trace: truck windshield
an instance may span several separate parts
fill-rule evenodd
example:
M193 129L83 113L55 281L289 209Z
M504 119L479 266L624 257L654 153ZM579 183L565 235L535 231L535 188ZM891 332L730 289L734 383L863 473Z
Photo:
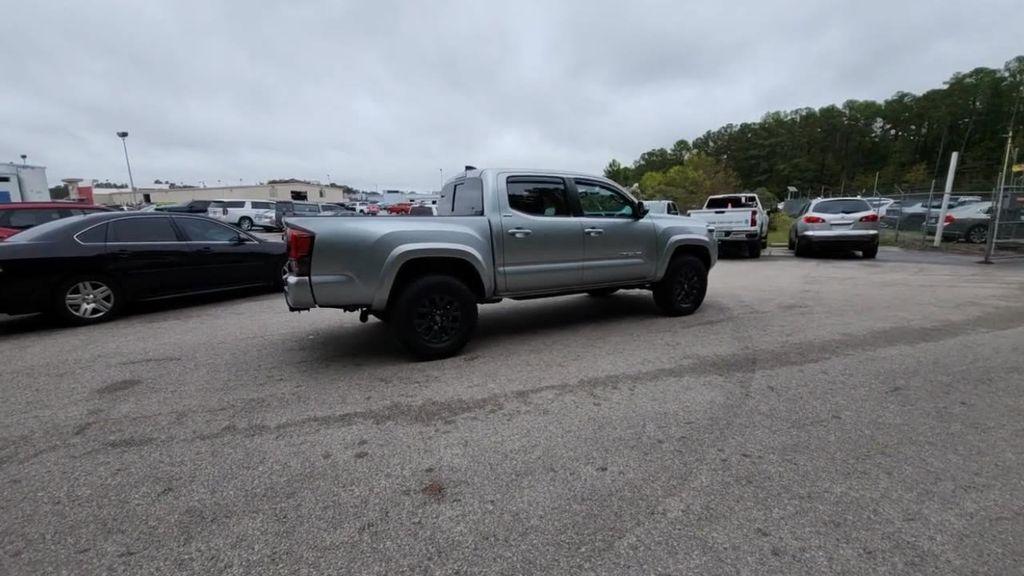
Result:
M753 197L747 196L725 196L709 198L705 205L705 209L719 209L742 208L756 208L757 204Z

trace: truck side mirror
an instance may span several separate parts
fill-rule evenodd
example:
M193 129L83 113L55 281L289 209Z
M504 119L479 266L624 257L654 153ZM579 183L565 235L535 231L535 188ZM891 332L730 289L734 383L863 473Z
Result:
M648 214L649 210L645 207L643 202L639 201L634 209L634 219L637 220L641 219Z

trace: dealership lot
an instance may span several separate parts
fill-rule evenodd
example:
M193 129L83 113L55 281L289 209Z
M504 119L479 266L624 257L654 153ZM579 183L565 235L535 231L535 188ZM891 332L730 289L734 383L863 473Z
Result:
M848 258L798 259L778 249L759 260L723 260L712 272L707 300L699 313L687 318L661 317L647 292L625 292L603 300L579 296L482 306L478 336L458 358L414 364L394 348L384 324L329 309L291 315L277 293L151 306L118 321L80 329L57 329L38 317L0 319L0 573L323 573L612 574L635 573L1014 573L1024 562L1024 387L1024 266L1018 262L979 267L971 257L882 250L876 262Z

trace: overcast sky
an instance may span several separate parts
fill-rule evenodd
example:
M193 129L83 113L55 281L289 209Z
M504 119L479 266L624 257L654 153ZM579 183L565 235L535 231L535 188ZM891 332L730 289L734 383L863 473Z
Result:
M595 1L360 2L158 1L9 1L2 2L6 25L0 37L0 162L15 161L24 152L32 163L47 166L51 186L70 176L128 181L116 130L125 130L137 186L159 179L209 184L291 177L334 181L362 188L437 189L443 171L449 175L466 165L548 167L600 172L611 157L629 163L641 152L733 122L757 120L765 111L837 103L847 99L883 99L899 89L917 92L938 86L954 72L981 66L998 67L1024 49L1020 34L1007 34L1007 19L1021 20L1019 0L998 0L948 3L859 0L841 8L820 0L683 2Z

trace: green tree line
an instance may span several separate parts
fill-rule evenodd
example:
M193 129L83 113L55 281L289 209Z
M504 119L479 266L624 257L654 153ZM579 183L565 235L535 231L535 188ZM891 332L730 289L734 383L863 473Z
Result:
M613 159L604 170L606 176L626 186L636 185L644 198L671 198L689 207L702 201L708 194L763 189L782 197L791 185L803 194L872 192L877 174L880 193L891 193L895 188L918 189L929 187L933 179L944 180L951 151L961 151L955 185L959 189L992 190L1002 163L1007 131L1015 124L1015 147L1024 143L1021 131L1024 110L1019 110L1024 92L1024 56L1016 56L999 69L984 67L953 75L943 86L919 95L900 91L885 101L849 100L842 104L767 113L759 121L727 125L705 133L691 142L682 138L670 148L656 148L643 153L629 167Z

